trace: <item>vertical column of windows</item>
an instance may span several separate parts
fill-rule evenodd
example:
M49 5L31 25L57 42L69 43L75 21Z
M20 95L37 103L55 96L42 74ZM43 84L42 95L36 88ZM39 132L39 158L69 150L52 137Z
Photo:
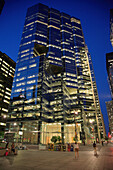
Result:
M49 37L48 48L49 46L48 56L49 62L54 65L61 66L62 66L61 55L61 42L60 27L60 12L54 9L50 9L49 16L49 21L48 19L49 24L48 27L49 33Z
M90 74L89 62L88 57L85 51L85 43L83 34L81 26L80 20L79 20L75 18L71 18L73 34L74 43L74 47L76 59L77 73L78 84L79 98L80 101L79 101L83 106L88 118L92 116L92 121L93 119L95 123L96 122L95 111L94 101L93 98L93 94L91 81ZM86 113L89 112L91 113Z
M72 29L71 24L71 19L69 15L62 13L61 14L61 34L62 40L61 44L62 48L62 60L64 65L65 73L66 73L65 76L64 80L65 80L67 87L77 88L76 77L76 72L75 59L73 45Z

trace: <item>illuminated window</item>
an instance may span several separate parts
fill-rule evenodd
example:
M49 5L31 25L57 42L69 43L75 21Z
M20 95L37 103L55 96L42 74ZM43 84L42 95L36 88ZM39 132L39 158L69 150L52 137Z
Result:
M27 54L21 55L21 58L25 56L29 55L29 53L25 53Z
M22 85L25 85L25 82L21 82L23 83L18 83L16 86L18 87Z
M18 73L17 76L20 76L20 73Z
M21 92L22 91L21 87L20 89L15 90L15 92Z
M11 66L9 64L4 61L2 62L5 63L7 66Z
M9 97L5 95L4 97L10 100L10 97Z
M2 70L7 73L9 72L7 71L6 71L2 66L1 69Z
M4 108L2 108L3 111L8 112L8 110Z
M21 67L23 68L19 68L18 71L24 70L28 68L26 67Z
M36 76L34 75L30 76L27 78L32 78Z
M36 64L33 64L29 66L29 68L36 67Z
M30 87L28 87L27 90L31 90L35 88L32 86Z
M24 37L27 38L28 38L32 36L32 34L29 35Z
M28 81L27 84L35 83L37 81L35 80L31 80L33 81Z
M2 92L1 94L0 92L0 96L3 96Z
M4 99L3 102L10 104L8 103L10 102Z
M5 93L9 95L12 94L6 91Z
M30 51L29 50L29 49L22 51L20 52L23 53Z

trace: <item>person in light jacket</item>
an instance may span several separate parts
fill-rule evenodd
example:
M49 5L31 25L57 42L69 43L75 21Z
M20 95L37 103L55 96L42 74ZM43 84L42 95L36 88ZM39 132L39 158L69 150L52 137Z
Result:
M79 159L79 146L77 142L75 142L74 146L75 154L75 158L78 157Z

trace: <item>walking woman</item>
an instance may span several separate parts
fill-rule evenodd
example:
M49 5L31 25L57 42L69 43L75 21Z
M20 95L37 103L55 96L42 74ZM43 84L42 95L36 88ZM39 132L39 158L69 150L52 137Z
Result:
M75 158L78 157L79 159L79 146L76 141L74 145L75 154Z

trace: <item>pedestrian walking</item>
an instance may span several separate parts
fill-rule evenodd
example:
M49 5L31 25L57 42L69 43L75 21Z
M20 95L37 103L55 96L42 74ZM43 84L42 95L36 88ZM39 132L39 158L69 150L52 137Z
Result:
M79 159L79 146L77 142L75 142L74 146L75 154L75 158L78 157Z
M97 155L97 152L95 140L93 144L94 152L94 156Z
M13 154L16 155L17 155L17 149L15 149L14 141L11 146L11 152L15 153ZM16 146L16 148L17 148L17 147Z
M8 141L5 147L6 150L5 155L6 157L9 153L9 147L8 149L9 145L9 143Z
M104 146L103 139L102 141L102 146Z

